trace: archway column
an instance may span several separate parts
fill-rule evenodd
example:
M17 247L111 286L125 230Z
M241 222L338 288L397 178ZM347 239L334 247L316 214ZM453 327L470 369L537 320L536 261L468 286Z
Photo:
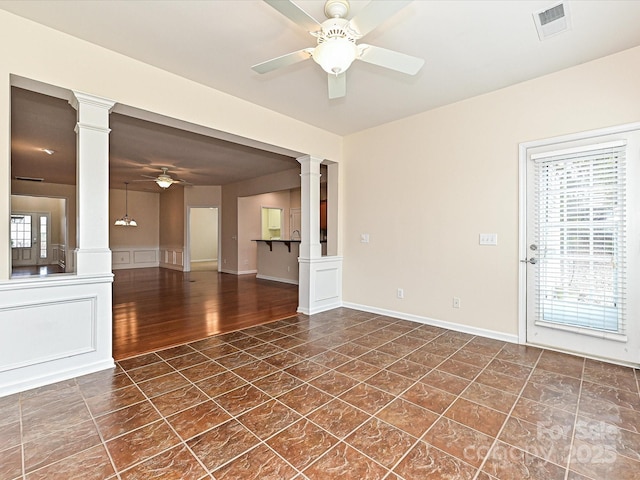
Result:
M301 166L301 241L299 255L299 293L298 312L310 315L342 306L342 258L335 256L322 256L322 250L320 239L320 166L322 159L310 155L306 155L297 159Z
M90 275L111 273L111 253L109 245L109 114L115 103L110 100L73 91L73 97L70 103L77 111L77 123L75 128L77 148L77 225L76 274L81 275Z

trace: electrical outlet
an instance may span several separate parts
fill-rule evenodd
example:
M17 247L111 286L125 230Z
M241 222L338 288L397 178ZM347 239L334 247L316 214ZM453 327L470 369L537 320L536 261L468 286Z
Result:
M460 308L461 306L461 301L459 297L453 297L453 302L452 304L453 308Z
M404 290L402 288L398 288L397 291L397 298L400 299L404 299Z

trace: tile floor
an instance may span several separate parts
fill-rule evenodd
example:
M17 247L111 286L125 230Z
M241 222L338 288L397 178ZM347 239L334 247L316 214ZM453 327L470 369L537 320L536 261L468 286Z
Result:
M640 475L640 400L637 371L586 359L535 349L347 309L340 309L309 317L300 316L120 361L117 368L0 399L0 479L8 479L229 479L482 479L638 479Z

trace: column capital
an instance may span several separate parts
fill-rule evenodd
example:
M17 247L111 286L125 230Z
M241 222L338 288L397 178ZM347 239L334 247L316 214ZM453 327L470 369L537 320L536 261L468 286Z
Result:
M115 101L101 97L80 92L76 91L72 91L73 97L69 100L69 104L75 109L78 110L80 104L88 105L100 108L106 108L108 111L110 113L116 103Z

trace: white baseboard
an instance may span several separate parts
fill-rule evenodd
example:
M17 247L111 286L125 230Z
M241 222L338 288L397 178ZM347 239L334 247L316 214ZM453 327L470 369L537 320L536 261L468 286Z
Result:
M62 381L93 373L115 367L115 363L112 358L108 360L101 361L75 368L71 368L64 370L56 371L53 373L45 373L41 375L35 374L29 377L23 378L18 381L13 383L3 384L0 388L0 397L24 391Z
M464 325L405 313L363 305L347 302L342 302L343 307L387 316L420 323L443 328L455 331L484 337L507 342L517 344L519 343L517 334L508 334L501 332Z
M275 281L289 284L298 285L298 281L296 280L286 278L276 277L266 276L268 275L257 274L255 278L260 279L266 280Z
M255 270L242 270L237 272L237 275L257 274L257 270L253 269Z

